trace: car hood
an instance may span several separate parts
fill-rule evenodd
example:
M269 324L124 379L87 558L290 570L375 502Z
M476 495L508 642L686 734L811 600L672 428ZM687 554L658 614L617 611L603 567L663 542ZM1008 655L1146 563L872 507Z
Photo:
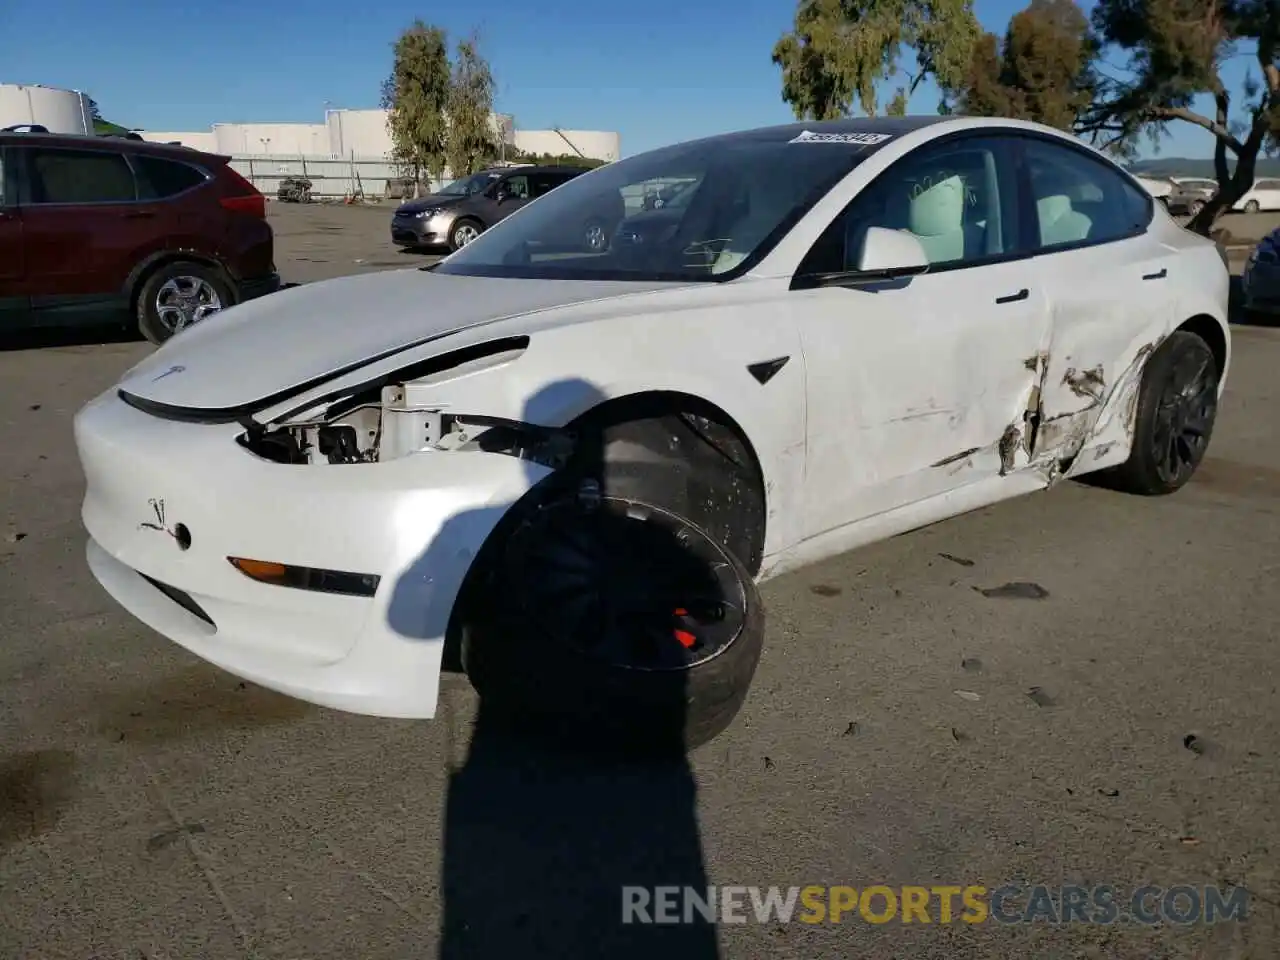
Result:
M442 352L458 342L450 336L492 325L495 337L518 335L534 327L533 315L569 305L677 286L669 283L479 278L436 274L416 268L351 276L287 289L230 308L173 337L122 378L119 390L156 412L199 419L234 420L370 364L412 351L416 360L438 340Z
M396 210L396 214L412 214L427 209L437 209L455 206L467 198L459 196L437 195L428 196L408 201L400 205Z

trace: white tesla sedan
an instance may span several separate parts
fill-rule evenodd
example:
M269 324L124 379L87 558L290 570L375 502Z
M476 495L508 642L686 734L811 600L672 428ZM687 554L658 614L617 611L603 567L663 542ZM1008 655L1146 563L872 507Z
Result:
M1229 362L1228 270L1216 245L1179 227L1132 176L1095 151L1049 128L1007 120L926 117L786 125L683 143L610 164L558 187L433 267L350 277L299 287L224 311L168 342L77 415L74 432L88 485L83 508L89 566L106 590L137 618L206 660L259 685L336 709L390 717L433 717L442 669L458 662L488 704L635 745L704 742L728 725L744 699L764 641L759 582L872 541L1099 470L1130 491L1164 495L1186 483L1205 453ZM556 246L584 218L620 197L627 210L606 250L588 255ZM684 182L688 201L647 210L644 196Z

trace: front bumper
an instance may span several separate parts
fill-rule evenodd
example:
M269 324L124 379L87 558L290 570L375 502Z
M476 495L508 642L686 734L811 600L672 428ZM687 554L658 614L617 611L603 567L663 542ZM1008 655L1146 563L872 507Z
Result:
M391 227L392 240L396 245L406 247L447 246L449 229L453 221L452 217L438 213L429 218L403 217L393 217Z
M138 619L196 655L240 677L292 697L344 711L388 717L427 718L435 714L446 631L455 600L471 562L502 514L548 471L502 454L426 452L387 463L352 465L283 465L260 460L235 442L240 426L181 423L157 418L128 406L111 391L91 402L75 418L75 438L87 485L81 514L89 536L87 558L93 574L112 597ZM228 561L231 556L381 576L372 598L302 590L250 580ZM188 548L172 532L180 523L190 532Z

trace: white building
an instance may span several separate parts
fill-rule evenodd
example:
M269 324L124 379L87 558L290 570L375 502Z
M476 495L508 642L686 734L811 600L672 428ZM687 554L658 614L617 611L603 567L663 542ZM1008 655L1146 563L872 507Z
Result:
M218 123L210 131L186 132L140 131L144 139L162 142L178 141L195 149L235 156L378 159L383 160L390 156L392 143L387 128L387 111L379 109L326 111L324 123ZM620 158L620 135L615 132L593 131L517 130L510 115L494 114L491 119L498 140L524 152L542 154L576 154L592 159L615 161Z

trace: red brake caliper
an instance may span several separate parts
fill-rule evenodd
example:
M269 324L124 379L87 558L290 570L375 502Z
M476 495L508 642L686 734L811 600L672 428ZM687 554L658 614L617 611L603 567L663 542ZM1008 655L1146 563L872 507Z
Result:
M697 637L692 633L687 630L676 627L673 632L676 639L684 648L688 649L694 647L697 642ZM684 608L678 608L673 612L676 617L687 621L689 616L688 611Z

